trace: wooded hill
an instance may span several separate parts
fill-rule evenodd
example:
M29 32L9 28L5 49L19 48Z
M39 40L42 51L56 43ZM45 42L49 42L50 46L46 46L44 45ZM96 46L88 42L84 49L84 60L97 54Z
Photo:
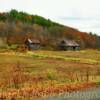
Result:
M6 38L7 43L10 44L23 44L26 38L31 38L40 40L42 45L49 48L50 47L55 47L60 40L65 39L69 39L77 41L81 46L83 48L100 48L100 37L91 33L81 32L76 29L56 23L48 19L46 19L40 16L36 15L31 15L24 12L19 12L16 10L11 10L10 12L2 13L0 13L0 37L2 38Z

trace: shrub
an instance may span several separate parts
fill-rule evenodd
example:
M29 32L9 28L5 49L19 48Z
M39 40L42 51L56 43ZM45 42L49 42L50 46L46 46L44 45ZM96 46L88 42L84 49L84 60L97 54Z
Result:
M8 48L12 50L17 50L18 46L17 44L13 44L8 47Z

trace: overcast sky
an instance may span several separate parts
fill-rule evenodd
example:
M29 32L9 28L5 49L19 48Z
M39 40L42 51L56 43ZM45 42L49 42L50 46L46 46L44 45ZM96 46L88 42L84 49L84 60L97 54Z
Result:
M68 26L74 27L82 31L91 32L89 31L96 33L100 35L100 0L0 0L0 12L6 11L10 11L12 9L17 9L19 11L23 11L27 12L31 14L35 14L48 18L52 20Z

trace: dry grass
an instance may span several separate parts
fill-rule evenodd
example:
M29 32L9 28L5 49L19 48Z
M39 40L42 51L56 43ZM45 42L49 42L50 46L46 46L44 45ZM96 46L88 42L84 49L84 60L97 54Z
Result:
M43 90L44 92L46 88L59 87L68 85L73 86L73 84L82 84L87 82L90 83L100 83L100 51L92 50L88 50L84 51L75 51L77 52L70 51L64 52L66 51L37 51L29 52L25 53L11 52L0 53L0 91L2 92L6 92L12 89L18 90L23 88L28 89L28 88L33 89L37 89L42 87L45 89ZM61 89L60 87L58 90L58 92L60 88Z

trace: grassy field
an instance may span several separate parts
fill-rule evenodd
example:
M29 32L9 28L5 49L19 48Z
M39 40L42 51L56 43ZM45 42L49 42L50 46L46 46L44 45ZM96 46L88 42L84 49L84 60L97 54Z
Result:
M0 55L0 97L6 97L8 94L8 100L12 95L12 98L16 96L20 95L19 98L24 98L25 95L26 94L22 92L27 90L30 95L30 92L33 93L33 89L35 92L33 96L35 97L43 95L47 95L55 93L57 93L74 90L77 89L88 86L88 84L96 83L99 84L100 82L100 51L92 50L86 50L82 51L30 51L24 53L14 52L1 52ZM28 95L26 100L29 100L29 97L33 100L32 94L30 97ZM20 93L24 94L24 96L21 96ZM17 94L16 92L17 90Z

